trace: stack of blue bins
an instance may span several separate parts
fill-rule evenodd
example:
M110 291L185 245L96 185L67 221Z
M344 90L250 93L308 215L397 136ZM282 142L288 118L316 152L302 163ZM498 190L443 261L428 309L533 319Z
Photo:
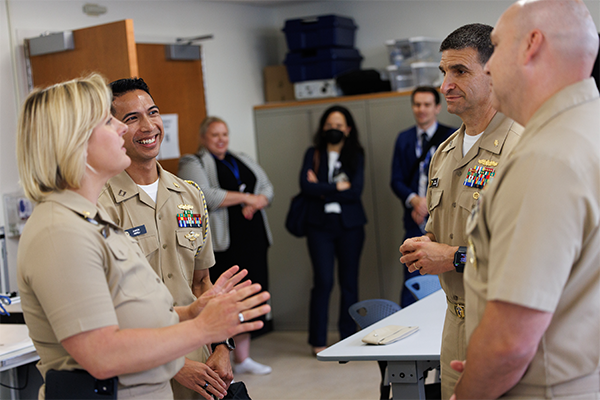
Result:
M351 18L334 15L325 15L321 16L286 20L283 30L285 34L289 51L286 56L284 63L287 68L291 83L306 81L331 79L342 73L359 69L363 58L354 46L355 40L355 32L358 27Z

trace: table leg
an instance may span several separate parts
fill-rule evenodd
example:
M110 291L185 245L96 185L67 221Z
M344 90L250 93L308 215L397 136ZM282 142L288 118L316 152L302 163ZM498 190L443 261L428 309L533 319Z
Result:
M434 368L439 365L439 360L430 361L425 360L421 361L388 361L388 374L389 380L392 386L392 399L425 399L425 390L424 386L425 378L425 371L431 368Z

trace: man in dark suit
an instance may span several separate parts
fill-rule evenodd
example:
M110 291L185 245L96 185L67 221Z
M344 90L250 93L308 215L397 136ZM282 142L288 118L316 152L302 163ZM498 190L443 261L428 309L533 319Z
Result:
M423 86L415 89L411 95L412 110L417 124L399 134L396 141L393 159L391 186L393 191L400 199L405 209L404 215L405 239L413 237L421 236L425 233L424 228L428 213L426 198L429 164L431 157L440 143L447 139L456 129L437 123L437 116L441 110L440 96L436 88ZM403 290L401 297L401 306L405 307L416 301L408 290ZM404 280L419 275L418 271L411 273L404 271Z

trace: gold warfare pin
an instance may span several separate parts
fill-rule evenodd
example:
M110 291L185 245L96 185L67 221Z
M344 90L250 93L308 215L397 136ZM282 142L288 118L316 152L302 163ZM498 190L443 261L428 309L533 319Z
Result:
M481 159L477 162L480 162L478 163L487 167L496 167L498 164L498 162L490 160Z
M184 210L191 210L193 209L193 205L185 204L181 204L177 206L179 209Z

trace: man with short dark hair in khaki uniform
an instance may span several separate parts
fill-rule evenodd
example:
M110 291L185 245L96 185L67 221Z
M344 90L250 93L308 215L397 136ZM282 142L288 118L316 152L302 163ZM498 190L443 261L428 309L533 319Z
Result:
M522 127L492 107L490 79L484 72L484 67L492 52L489 36L493 27L481 24L469 24L455 30L441 44L442 57L440 68L445 77L441 89L446 99L449 112L458 115L463 121L461 128L439 146L431 161L427 199L430 217L426 225L426 235L406 240L400 248L402 255L400 261L407 265L409 272L419 270L421 274L438 274L448 302L442 339L441 360L441 376L442 398L449 399L460 375L449 366L452 360L465 358L466 346L463 274L464 263L460 262L461 255L466 253L467 238L465 232L466 221L482 190L493 177L496 169L517 143Z
M600 99L597 87L590 75L598 50L598 33L584 2L573 0L542 0L515 3L501 17L491 36L495 51L486 68L492 79L496 107L526 127L518 144L498 172L494 180L483 193L467 225L470 240L465 277L468 346L466 362L456 361L452 365L463 373L455 390L456 398L521 398L600 399Z
M143 79L121 79L110 84L113 92L112 114L128 126L128 132L123 136L127 153L132 163L125 171L109 180L99 199L99 203L128 234L137 241L153 269L162 279L174 298L174 306L190 304L205 291L212 287L208 269L215 264L205 200L200 188L190 181L185 181L163 169L156 160L164 134L162 119L147 86ZM205 398L210 400L212 395L224 394L233 378L228 349L224 344L216 347L212 356L206 346L187 356L185 365L174 378L172 382L175 399Z

